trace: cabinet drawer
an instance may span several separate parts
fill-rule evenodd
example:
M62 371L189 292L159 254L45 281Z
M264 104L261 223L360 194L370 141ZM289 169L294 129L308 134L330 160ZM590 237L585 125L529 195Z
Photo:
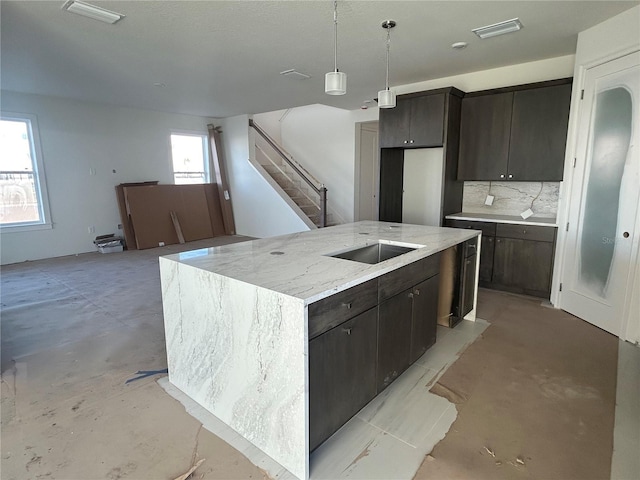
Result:
M521 239L548 242L553 242L555 238L556 228L554 227L538 226L525 225L507 224L498 224L496 230L496 237Z
M439 273L440 267L440 252L425 258L382 276L378 280L379 284L378 297L379 302L391 297L400 292L414 286L423 281Z
M308 307L309 325L309 340L353 317L377 305L378 278L366 282L348 289L309 305Z
M445 219L445 226L449 227L458 228L481 230L484 237L485 236L494 236L496 231L496 223L492 222L484 222L461 220Z

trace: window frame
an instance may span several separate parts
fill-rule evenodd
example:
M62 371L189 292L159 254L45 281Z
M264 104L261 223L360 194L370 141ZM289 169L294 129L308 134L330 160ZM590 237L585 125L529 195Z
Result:
M169 157L173 181L173 185L189 185L189 183L176 183L173 155L173 148L171 138L172 135L183 136L198 137L202 139L203 156L205 180L201 183L197 184L210 184L212 181L212 166L209 148L209 137L208 132L205 132L197 130L189 130L171 129L168 136L169 152Z
M49 229L53 228L50 211L48 191L42 152L37 116L33 114L5 111L3 109L0 113L0 120L19 121L25 122L29 133L32 152L32 165L36 189L36 193L41 216L41 220L37 222L26 222L7 224L0 224L0 232L5 233L11 233L38 230Z

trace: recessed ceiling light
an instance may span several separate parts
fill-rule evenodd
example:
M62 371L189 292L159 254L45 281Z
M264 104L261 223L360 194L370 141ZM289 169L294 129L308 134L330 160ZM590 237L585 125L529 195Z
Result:
M293 69L290 69L280 72L280 75L296 79L303 80L311 78L311 76L297 71L297 70Z
M87 3L76 0L68 0L62 7L61 9L74 13L96 20L111 24L114 24L126 16L124 15L101 8Z
M523 28L522 24L517 17L513 19L509 20L486 26L473 29L472 30L476 35L482 39L488 38L513 32L517 31Z
M456 50L461 50L467 47L468 44L465 42L456 42L452 44L451 47Z

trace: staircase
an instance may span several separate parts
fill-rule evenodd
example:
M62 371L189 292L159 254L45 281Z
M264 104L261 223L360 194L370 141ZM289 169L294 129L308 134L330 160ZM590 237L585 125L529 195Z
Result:
M280 188L275 188L283 195L295 205L294 210L300 215L304 215L305 222L311 228L318 228L329 226L332 222L332 214L327 214L326 201L327 189L298 163L263 130L250 119L249 126L254 129L258 136L255 141L256 161L258 165L275 183Z

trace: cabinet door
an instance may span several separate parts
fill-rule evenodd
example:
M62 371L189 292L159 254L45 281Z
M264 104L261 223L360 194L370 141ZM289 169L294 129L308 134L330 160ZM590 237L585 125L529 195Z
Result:
M510 144L509 151L508 179L518 181L561 181L563 177L564 162L571 94L571 84L561 85L518 91L514 94Z
M376 348L377 326L377 308L373 308L315 338L309 342L309 407L310 449L313 450L337 430L376 395Z
M493 273L492 282L507 290L544 297L548 297L550 291L554 243L497 237L495 243Z
M381 149L380 160L379 220L391 222L402 222L403 181L404 159L404 154L402 149Z
M378 361L377 384L378 392L382 391L410 365L411 332L412 314L412 288L390 298L379 305L378 346Z
M460 147L458 165L458 180L502 180L506 178L507 171L513 92L506 93L463 98L461 116Z
M479 272L479 282L482 284L486 284L491 283L493 271L494 253L494 248L495 238L491 236L487 237L483 236L481 243L480 263Z
M445 94L438 94L415 97L411 99L411 111L409 147L439 147L443 145Z
M410 363L414 363L421 356L436 342L436 331L438 308L439 274L422 282L412 289L413 297L411 340Z
M379 114L379 140L380 148L386 148L403 147L408 145L410 133L411 111L411 100L406 99L397 99L397 103L395 108L385 109L380 109Z

